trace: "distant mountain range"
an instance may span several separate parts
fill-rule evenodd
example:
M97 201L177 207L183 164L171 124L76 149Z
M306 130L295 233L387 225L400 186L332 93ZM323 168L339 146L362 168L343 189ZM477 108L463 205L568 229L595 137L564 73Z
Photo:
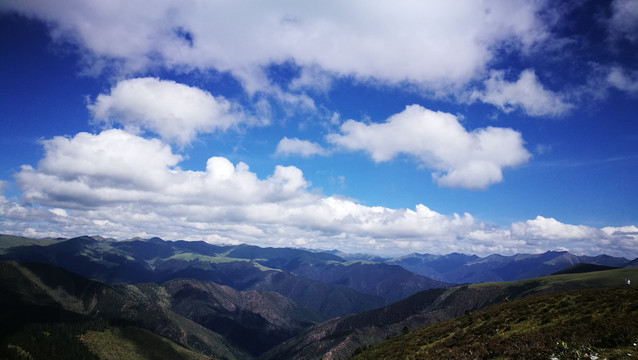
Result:
M81 358L93 358L104 342L141 351L138 358L196 358L209 356L219 359L326 359L349 358L355 351L405 331L459 316L504 300L550 291L622 284L624 278L638 278L637 261L607 256L583 257L564 252L481 257L461 254L435 255L414 254L393 259L286 248L263 248L245 245L221 246L203 242L167 241L157 238L120 241L88 236L66 239L32 239L0 234L0 359L25 348L40 349L37 344L48 341L42 334L51 333L48 324L58 324L66 335L60 339ZM502 283L472 284L486 281L509 281ZM74 358L65 352L57 358Z
M348 358L359 350L381 342L398 334L456 317L495 304L540 293L549 293L565 289L601 288L607 286L623 287L623 278L638 278L638 268L615 269L590 273L575 272L513 282L466 285L422 291L399 302L375 310L343 316L319 323L320 315L274 292L238 291L226 286L188 279L175 279L162 284L110 285L88 279L52 265L5 261L0 263L0 358L65 359L106 359L114 357L113 351L124 351L118 358L155 359L335 359ZM637 311L635 291L628 297L629 303L615 312ZM615 340L625 344L632 335L630 327L626 336ZM491 325L495 328L513 326L508 323ZM517 321L528 321L521 315Z
M614 257L606 255L594 256L577 256L565 251L560 252L550 251L540 254L518 254L510 256L494 255L483 257L454 253L446 255L413 254L384 261L389 264L398 265L412 272L448 283L476 283L492 281L513 281L551 274L577 264L584 263L614 267L636 266L636 260L632 261L625 258Z
M157 238L119 241L87 236L68 239L48 239L39 244L33 239L0 235L0 260L11 260L21 262L35 262L55 265L86 277L111 284L163 283L169 280L183 278L213 282L220 285L226 285L240 291L251 290L274 291L320 313L326 318L373 309L401 299L420 291L450 285L411 272L397 265L360 261L347 261L333 254L286 248L262 248L247 245L227 246L214 245L199 241L167 241Z

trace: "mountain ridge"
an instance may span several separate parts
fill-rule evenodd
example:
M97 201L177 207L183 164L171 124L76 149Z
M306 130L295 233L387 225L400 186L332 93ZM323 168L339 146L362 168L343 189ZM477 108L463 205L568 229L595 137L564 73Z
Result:
M132 284L148 282L161 283L178 278L190 278L230 286L240 291L249 290L275 291L321 313L327 318L376 308L425 289L450 285L385 264L347 261L335 255L298 249L282 248L263 248L247 245L215 245L202 242L166 241L159 238L144 240L115 241L88 236L82 236L41 246L35 245L30 241L20 247L12 237L12 246L0 247L0 260L28 261L52 264L84 276L112 284ZM330 267L332 276L309 276L313 267L323 273ZM0 244L4 237L0 235Z
M410 271L448 283L476 283L492 281L511 281L551 274L571 266L581 263L616 267L633 266L636 260L631 261L625 258L608 256L604 254L596 256L578 256L565 251L549 251L539 254L516 254L508 256L494 254L483 257L454 253L446 255L421 254L415 253L385 261L404 267ZM452 261L445 261L452 257Z
M314 281L358 292L373 306L380 306L400 299L422 290L462 283L477 283L489 281L510 281L551 274L579 263L617 267L636 266L636 261L604 254L596 256L578 256L565 251L549 251L540 254L490 255L484 257L454 253L442 255L412 253L398 258L383 259L361 254L348 255L337 251L313 251L291 248L263 248L252 245L216 245L201 241L163 240L158 237L117 241L96 236L84 236L68 239L45 239L41 245L34 239L0 235L0 259L43 262L63 266L74 272L110 283L164 282L176 277L191 277L233 287L239 290L248 290L253 287L281 291L281 287L271 283L273 277L282 282L285 276L262 273L271 270L300 276L309 281L308 287ZM328 310L323 309L328 317L348 312L356 312L367 309L343 307L339 310ZM295 300L306 301L297 293ZM284 281L288 283L294 282L293 277ZM390 266L399 266L406 271ZM348 298L357 297L351 293ZM423 276L419 278L411 274Z
M604 255L581 257L565 252L548 252L541 254L493 255L484 258L455 253L446 255L407 256L414 264L427 263L429 268L444 274L464 266L491 269L491 277L508 270L511 277L541 273L541 277L505 282L469 283L453 286L417 275L400 266L349 257L348 261L338 254L286 248L263 248L247 245L214 245L203 242L167 241L158 238L117 241L91 236L48 240L40 246L35 239L11 237L3 244L4 236L0 236L0 259L33 259L68 265L66 269L41 263L0 262L0 292L3 309L17 308L27 319L48 319L54 323L79 322L107 319L107 330L101 325L89 330L98 332L88 339L129 343L145 329L201 354L229 359L249 359L348 358L356 351L412 329L461 316L470 311L531 294L625 283L623 279L638 277L638 269L629 267L600 271L604 266L579 262L584 260L631 265L631 261ZM20 292L8 291L16 282L22 286ZM127 331L118 323L143 329ZM396 301L388 295L388 288L397 292ZM559 267L564 274L545 273ZM431 287L423 281L446 285ZM420 286L428 289L409 294ZM5 311L1 319L13 319ZM69 268L79 270L85 274L72 272Z
M86 278L55 266L37 263L19 263L3 261L0 265L0 315L3 338L9 338L27 324L91 322L102 321L118 328L130 326L150 331L184 347L205 355L225 359L248 359L256 356L322 319L321 315L277 293L256 291L241 292L226 286L186 279L172 280L164 284L110 285Z

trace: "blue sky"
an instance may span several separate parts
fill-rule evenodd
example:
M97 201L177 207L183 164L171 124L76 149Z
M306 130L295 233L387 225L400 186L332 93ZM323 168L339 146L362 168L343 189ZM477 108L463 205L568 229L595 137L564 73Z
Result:
M540 1L415 2L387 5L334 1L312 4L281 1L250 3L155 1L151 2L9 1L0 4L0 185L0 232L37 237L95 234L122 239L138 236L277 246L291 246L384 254L465 252L482 255L567 250L579 254L605 253L633 258L638 257L638 36L638 0L544 2Z

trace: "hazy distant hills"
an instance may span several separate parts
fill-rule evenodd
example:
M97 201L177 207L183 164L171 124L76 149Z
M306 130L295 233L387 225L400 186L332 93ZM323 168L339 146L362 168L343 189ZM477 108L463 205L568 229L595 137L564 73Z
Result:
M540 254L494 255L483 257L455 253L444 255L414 254L392 259L384 259L363 255L349 255L337 252L318 252L287 248L263 248L248 245L226 246L214 245L199 241L167 241L157 238L121 241L85 236L69 239L50 239L40 240L0 235L0 259L53 264L87 277L110 283L123 283L132 284L144 282L160 283L177 278L188 278L213 282L240 290L258 289L275 291L329 317L371 309L396 301L423 290L448 286L452 284L518 280L551 274L580 263L614 267L632 266L631 260L603 255L594 257L574 255L568 252L548 252Z
M427 277L450 283L477 283L491 281L512 281L551 274L579 263L586 263L614 267L632 266L628 259L603 255L593 257L589 256L577 256L565 251L561 252L550 251L540 254L518 254L510 256L492 255L482 258L475 255L467 255L455 253L446 255L412 254L403 257L387 260L387 263L401 266L410 271Z

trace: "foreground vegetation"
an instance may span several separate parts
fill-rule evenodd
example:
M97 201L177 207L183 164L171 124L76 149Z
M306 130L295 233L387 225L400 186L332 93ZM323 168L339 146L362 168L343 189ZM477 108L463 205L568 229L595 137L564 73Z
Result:
M42 359L58 359L71 360L75 359L128 360L160 359L195 360L211 359L208 357L191 351L149 331L133 326L114 326L103 320L91 320L74 323L43 323L27 324L0 341L0 358L9 360Z
M533 295L510 301L505 301L476 312L467 312L464 316L411 331L406 330L406 334L393 337L381 344L365 349L358 349L353 359L562 359L580 359L593 358L622 359L638 357L638 288L633 286L563 291Z

